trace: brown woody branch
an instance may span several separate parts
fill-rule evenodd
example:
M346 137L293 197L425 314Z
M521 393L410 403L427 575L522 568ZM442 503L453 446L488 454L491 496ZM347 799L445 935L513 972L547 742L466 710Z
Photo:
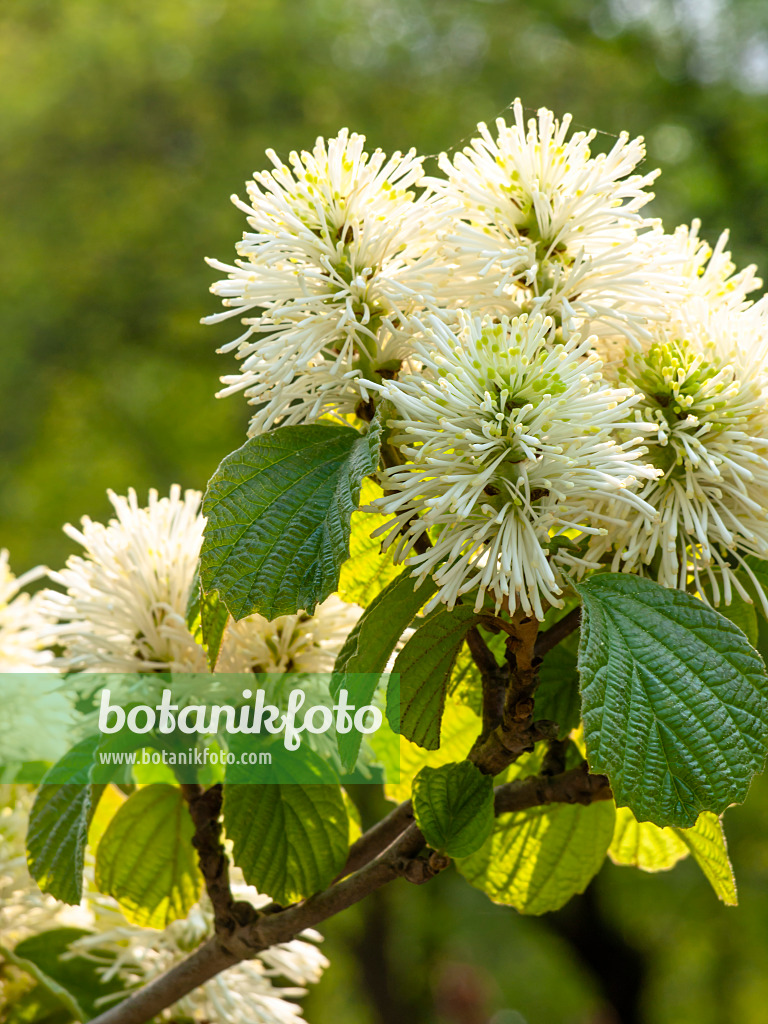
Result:
M472 627L467 634L467 643L473 659L480 672L482 683L482 738L487 737L502 721L506 691L510 678L509 664L499 666L493 653L476 627Z
M541 658L536 652L539 621L518 611L511 621L507 643L507 659L509 667L509 677L500 721L490 733L483 732L471 750L469 757L485 774L498 775L524 753L531 751L539 740L556 738L557 729L555 723L544 721L534 721L534 695L538 682L538 674Z
M580 626L581 618L581 607L576 607L537 637L535 648L535 655L541 659L553 648Z
M366 865L326 890L287 908L257 913L254 921L240 925L229 935L226 949L218 935L209 940L188 958L161 977L93 1020L91 1024L143 1024L196 988L229 967L274 945L290 941L306 929L317 925L364 898L372 892L400 876L418 884L428 881L448 865L447 858L434 852L423 857L424 838L415 823L408 824L407 801L388 817L404 828L398 838ZM585 764L555 777L533 777L496 787L495 808L497 814L558 802L586 804L612 797L605 777L588 775Z
M250 902L234 900L230 887L229 872L229 860L221 840L221 825L222 787L219 783L206 790L198 783L182 784L180 788L187 802L195 830L192 843L198 854L198 860L208 896L213 908L215 931L222 949L226 952L229 938L241 928L255 920L256 910Z

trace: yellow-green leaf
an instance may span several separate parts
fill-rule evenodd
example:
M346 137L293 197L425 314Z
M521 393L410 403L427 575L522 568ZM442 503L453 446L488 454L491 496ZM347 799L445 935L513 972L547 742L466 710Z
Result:
M612 861L619 865L633 866L647 872L656 872L669 870L689 853L689 849L680 837L678 830L669 827L661 828L650 822L637 822L629 807L617 808L615 831L608 853Z
M735 880L729 857L721 820L716 814L709 812L702 812L693 828L675 830L680 838L688 847L719 899L727 905L736 905L738 901Z
M615 810L611 801L600 801L588 806L563 804L535 807L525 811L501 815L491 836L479 851L456 862L458 869L471 884L485 892L494 902L511 906L525 914L538 915L558 909L574 895L582 892L602 865L614 832Z
M99 891L115 897L128 920L138 925L162 929L174 920L185 917L201 895L202 879L197 864L197 854L191 843L195 828L179 787L163 784L155 784L135 791L112 818L99 844L96 855L96 884Z
M350 557L342 566L338 589L339 596L345 601L366 607L400 572L401 568L393 564L390 554L381 551L382 536L370 537L373 532L388 521L388 517L375 513L356 511L351 516ZM384 492L371 478L366 478L362 484L359 503L362 507L369 504Z

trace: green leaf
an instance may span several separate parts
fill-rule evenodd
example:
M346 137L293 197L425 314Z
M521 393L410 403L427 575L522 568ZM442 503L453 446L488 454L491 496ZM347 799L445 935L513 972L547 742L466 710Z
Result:
M572 730L578 726L581 719L581 704L577 658L578 636L573 634L557 645L545 656L539 672L539 685L536 691L535 702L536 718L557 722L559 726L558 737L564 740Z
M387 716L392 729L426 749L437 749L440 744L440 730L447 688L459 650L469 629L481 619L470 606L458 605L451 612L442 605L426 617L409 639L398 656L393 667L393 673L400 676L399 692L393 688L394 700L388 693Z
M452 857L466 857L478 850L489 837L494 825L494 809L493 780L468 761L443 765L437 768L423 767L413 783L413 804L415 819L429 846Z
M702 812L694 826L688 829L660 828L650 822L638 823L628 808L618 808L616 826L609 853L613 862L620 865L634 866L649 873L668 870L691 853L720 900L728 905L737 905L736 887L720 818L710 812Z
M356 623L337 656L331 687L334 697L344 684L344 674L368 674L369 691L356 693L355 706L362 706L371 702L376 686L376 674L382 673L400 638L420 609L437 589L431 580L426 580L418 590L414 590L415 581L407 571L401 573L376 597ZM347 734L337 733L339 753L345 768L350 769L356 763L362 738L360 733L354 730Z
M235 863L242 869L246 881L284 905L306 897L327 887L344 865L348 848L349 825L340 787L327 785L284 784L279 783L266 786L242 784L225 788L225 821L228 835L233 841Z
M99 891L115 897L127 919L138 925L163 929L172 921L184 917L201 896L202 882L192 842L194 827L181 790L173 785L155 784L135 791L112 818L99 844L96 855L96 884Z
M482 714L482 676L472 656L466 640L459 649L447 689L447 696L470 707L478 714ZM500 632L495 634L488 630L478 627L481 636L499 664L503 663L506 655L506 633Z
M583 891L602 865L614 832L615 809L611 801L600 801L588 806L561 804L536 807L529 810L499 816L494 831L482 848L468 858L457 861L457 868L471 884L485 892L495 902L512 906L524 914L539 915L560 908L574 895Z
M735 593L729 605L720 604L718 611L742 631L753 646L757 645L758 635L757 611L754 604L747 602Z
M350 517L357 507L362 479L377 468L380 426L375 420L365 436L348 427L317 424L279 428L251 439L223 460L209 483L202 508L208 520L201 556L201 579L206 592L217 591L236 620L256 611L270 619L302 609L310 612L338 587L340 567L349 555Z
M71 905L79 903L82 895L82 879L88 824L101 790L89 785L93 754L101 737L92 737L80 742L54 765L45 776L37 793L30 813L27 837L27 851L29 871L42 890Z
M762 770L768 747L768 679L761 659L742 633L724 617L685 592L666 589L646 579L620 574L599 574L577 586L584 603L579 661L587 755L591 772L608 774L617 804L630 807L638 821L649 820L660 826L691 827L703 809L721 813L731 804L743 802L754 774Z
M768 599L768 561L759 559L753 556L748 556L745 560L745 565L739 572L740 579L744 584L756 602L756 606L761 612L761 618L765 618L763 606L751 577L753 577L759 587Z
M350 556L341 569L337 594L344 600L365 607L400 573L400 568L394 565L390 554L381 551L382 537L371 538L371 534L389 521L388 517L375 513L356 511L351 516ZM373 480L365 479L362 484L359 502L362 506L369 504L384 492Z
M694 828L675 830L678 836L691 852L719 899L727 905L737 905L738 901L735 881L720 817L705 811L699 817Z
M65 987L55 980L47 976L34 962L19 955L0 944L0 958L24 971L38 983L37 987L50 998L44 998L39 1001L46 1010L53 1010L52 1003L54 999L65 1011L68 1019L72 1019L82 1022L87 1019L85 1014L75 998ZM55 1021L60 1019L54 1009L52 1017Z
M388 782L385 786L385 794L388 799L399 803L410 798L414 778L424 766L436 767L452 762L464 760L481 731L481 719L469 706L448 701L444 710L439 749L430 752L400 736L400 758L395 770L399 769L399 782ZM388 773L389 778L395 773Z
M731 603L726 605L722 601L723 593L722 586L720 592L721 602L717 609L721 614L739 628L746 636L752 646L757 646L758 630L757 611L754 602L743 599L734 591L731 596ZM754 592L754 587L744 570L740 570L737 575L747 590ZM713 598L713 592L711 586L707 585L704 588L707 600L711 603Z
M247 883L284 905L306 897L326 887L343 867L348 851L349 821L341 787L337 785L286 783L259 785L226 781L224 788L223 815L226 834L233 844L234 861L242 870ZM309 751L302 751L302 774L304 778L315 758L317 779L328 777L323 763ZM239 776L228 769L228 780Z
M26 990L19 996L13 993L13 1003L3 1008L4 1012L3 1024L67 1024L76 1019L72 1011L66 1008L63 1003L42 984L38 983ZM4 948L0 945L0 955L4 955ZM0 968L0 978L2 978L2 968Z
M678 830L670 828L660 828L651 822L638 823L629 808L623 807L617 810L614 835L608 852L612 861L618 865L633 866L647 872L656 872L669 870L682 859L688 856L689 850L680 837Z
M337 657L334 668L334 674L350 673L382 673L397 643L421 608L438 589L429 577L417 590L414 579L406 569L398 575L373 601L358 620L346 640Z
M212 672L215 668L229 616L227 608L217 592L203 593L198 572L193 582L187 607L187 624L195 639L205 649L209 667Z
M51 979L69 994L84 1013L83 1020L89 1020L101 1011L94 1001L108 995L123 992L124 987L120 980L114 977L105 982L97 968L116 956L103 949L98 950L100 964L82 955L70 956L65 961L60 957L68 951L71 943L93 933L79 928L66 927L46 930L23 940L14 949L16 956L35 964L47 979Z

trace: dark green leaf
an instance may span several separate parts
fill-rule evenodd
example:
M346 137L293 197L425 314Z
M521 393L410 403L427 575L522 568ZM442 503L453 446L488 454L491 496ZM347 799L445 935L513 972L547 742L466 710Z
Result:
M413 782L413 805L415 818L429 846L452 857L466 857L478 850L488 838L494 826L493 779L467 760L435 768L423 767Z
M88 823L101 791L88 785L94 752L101 737L92 737L81 742L56 763L46 775L36 795L30 815L27 837L28 862L30 873L42 890L65 902L73 904L79 903L82 895L82 878Z
M577 660L578 634L572 634L546 654L540 669L539 676L540 680L535 699L536 717L556 722L559 727L558 737L563 739L579 724L581 715L581 703Z
M47 977L60 985L73 997L84 1012L86 1020L98 1015L100 1010L94 1002L104 996L125 991L122 984L116 977L104 982L93 959L82 956L70 956L64 961L60 956L68 950L71 942L93 933L78 928L66 927L47 930L30 937L17 944L14 951L16 955L34 963ZM99 954L102 964L110 959L114 959L114 955L100 949Z
M599 574L577 586L585 606L579 657L587 754L591 771L608 774L618 806L629 806L639 821L649 820L660 826L692 827L702 809L721 813L732 803L744 801L752 776L763 769L768 745L768 680L762 661L739 629L718 613L685 592L666 589L646 579L620 574Z
M96 855L96 883L98 890L115 898L128 919L139 925L163 929L172 921L184 917L200 896L202 881L197 864L197 855L191 843L194 832L193 824L181 790L173 785L155 784L135 791L113 817L99 844Z
M201 578L206 592L217 591L237 620L255 611L270 619L302 609L310 612L338 586L341 565L349 555L350 517L357 507L362 479L377 468L380 427L375 421L365 436L348 427L317 424L280 428L251 439L222 461L207 488L203 509L208 520L201 558Z
M438 749L440 741L440 728L447 688L457 655L468 630L481 619L469 605L458 605L451 611L441 605L422 621L400 652L393 667L393 673L400 676L399 692L394 688L388 696L387 715L392 728L425 749Z
M376 685L375 673L382 673L398 641L422 606L434 593L436 588L431 579L427 579L418 590L414 590L415 580L405 570L377 595L354 626L337 657L332 682L332 691L335 697L344 684L344 674L370 673L368 691L357 693L356 707L366 704L372 700ZM338 746L343 765L348 769L354 767L360 748L361 734L354 730L346 734L338 733Z

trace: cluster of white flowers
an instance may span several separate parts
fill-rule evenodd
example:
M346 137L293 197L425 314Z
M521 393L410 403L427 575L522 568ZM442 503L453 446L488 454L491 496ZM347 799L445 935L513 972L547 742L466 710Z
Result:
M186 619L202 542L204 521L200 511L201 493L173 486L167 498L151 490L147 507L140 507L133 489L124 497L108 492L117 517L105 525L84 517L81 530L66 525L65 532L83 546L84 555L71 555L64 569L49 575L62 589L43 592L43 608L58 621L51 629L63 651L54 661L55 667L71 671L139 673L159 670L180 674L207 672L206 656ZM334 658L362 610L331 596L312 616L302 613L281 617L270 622L257 613L227 625L217 665L222 673L319 672L330 671Z
M668 587L693 587L716 604L747 593L749 556L768 557L767 380L768 311L748 297L760 284L752 266L737 272L722 235L713 250L699 237L699 222L670 233L644 213L657 172L643 169L644 141L621 135L596 155L597 132L571 131L571 120L542 109L526 122L521 101L514 101L512 124L479 125L478 135L459 153L439 157L439 175L422 175L420 158L363 154L363 139L345 132L291 159L292 171L270 154L276 170L256 175L244 210L254 231L244 236L239 261L212 289L231 308L211 321L248 309L247 334L226 346L243 360L241 374L225 377L225 394L242 389L257 408L250 433L331 416L368 420L379 401L391 402L388 443L400 452L383 476L386 492L374 508L392 516L386 540L397 561L405 561L418 583L430 575L439 587L434 600L452 605L463 595L539 616L561 601L564 568L576 575L600 567L649 575Z

